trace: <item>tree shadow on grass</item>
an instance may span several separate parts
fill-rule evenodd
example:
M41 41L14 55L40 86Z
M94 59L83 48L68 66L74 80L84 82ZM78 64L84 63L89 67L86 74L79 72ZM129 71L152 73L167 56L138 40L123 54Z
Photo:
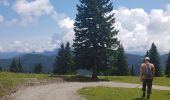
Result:
M139 97L141 98L135 98L131 100L148 100L145 98Z
M104 81L108 81L110 80L104 79L93 79L90 77L81 76L77 75L52 75L51 77L61 78L65 81L70 82L95 82Z

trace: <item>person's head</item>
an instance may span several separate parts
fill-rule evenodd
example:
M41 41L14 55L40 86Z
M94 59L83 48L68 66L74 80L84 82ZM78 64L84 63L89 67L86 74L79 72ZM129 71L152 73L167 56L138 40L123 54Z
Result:
M149 57L145 57L144 61L146 64L150 63L150 58Z

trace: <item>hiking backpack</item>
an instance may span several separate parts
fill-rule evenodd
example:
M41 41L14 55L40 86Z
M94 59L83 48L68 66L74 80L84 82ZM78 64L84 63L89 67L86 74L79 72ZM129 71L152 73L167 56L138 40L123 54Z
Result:
M144 75L146 79L151 79L152 77L152 71L150 65L146 65L144 71Z

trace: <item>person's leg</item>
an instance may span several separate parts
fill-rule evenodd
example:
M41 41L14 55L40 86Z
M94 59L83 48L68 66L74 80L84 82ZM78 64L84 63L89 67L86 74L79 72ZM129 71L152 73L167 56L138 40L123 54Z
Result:
M145 97L146 87L146 80L144 78L143 82L142 87L143 94L142 97Z
M147 80L147 97L149 100L150 96L150 95L152 91L152 79L148 79L150 80Z

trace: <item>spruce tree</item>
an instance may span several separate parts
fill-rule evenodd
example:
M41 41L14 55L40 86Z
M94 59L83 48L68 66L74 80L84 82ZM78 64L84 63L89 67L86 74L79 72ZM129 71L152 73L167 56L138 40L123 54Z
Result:
M143 62L145 62L145 57L150 57L150 56L148 49L144 57Z
M66 67L65 65L67 73L72 73L74 69L73 66L73 59L72 52L70 47L70 43L68 42L67 41L66 46L64 51L65 55L65 59Z
M18 70L17 61L14 59L13 59L10 66L10 72L16 72L14 73L18 72Z
M23 68L20 60L19 58L18 65L18 72L22 73L23 72Z
M135 75L134 66L132 65L130 69L130 75L133 76Z
M34 71L34 73L43 73L43 67L41 63L37 64L35 64Z
M124 75L128 75L129 73L128 65L126 55L124 50L123 45L120 45L118 48L117 53L118 51L117 60L115 64L116 70L116 75L123 76Z
M0 71L2 71L2 67L0 65Z
M97 69L100 69L100 67L103 67L107 68L113 59L110 59L113 54L114 50L118 45L119 43L116 36L118 33L117 29L116 31L113 25L115 22L114 14L112 13L113 9L113 3L110 2L110 0L79 0L81 4L77 5L78 15L77 13L74 26L75 36L74 42L73 44L75 56L75 61L76 65L80 68L85 68L94 70L93 71L92 76L93 80L97 78Z
M58 56L57 54L54 65L53 72L55 74L66 74L66 63L64 62L65 60L65 49L63 48L65 48L63 43L62 43L58 52Z
M169 78L170 76L170 53L169 51L168 58L166 63L165 76L166 74Z
M147 51L145 55L145 57L149 57L149 51Z
M155 76L158 77L162 75L161 69L160 66L160 60L159 53L158 53L156 45L153 43L152 44L151 49L149 51L149 56L152 64L153 63L155 67Z

